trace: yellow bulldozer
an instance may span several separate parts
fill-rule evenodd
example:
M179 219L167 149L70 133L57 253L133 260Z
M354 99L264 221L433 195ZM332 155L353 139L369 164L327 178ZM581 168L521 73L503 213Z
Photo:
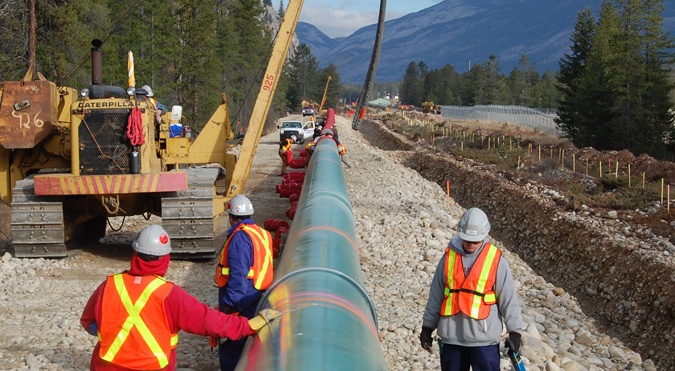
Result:
M163 226L171 236L173 252L184 257L211 257L220 247L216 237L229 227L224 213L226 202L243 190L302 5L301 0L286 11L243 142L235 143L225 97L198 136L172 135L170 128L182 125L181 107L175 106L158 120L155 108L144 89L102 85L102 43L96 39L92 44L92 84L81 91L66 87L60 87L38 75L40 79L32 80L32 66L22 81L0 81L0 237L11 240L16 257L63 257L67 255L66 242L80 237L96 240L104 236L109 216L153 215L161 216Z
M422 102L422 109L423 113L440 114L441 114L441 106L439 105L434 104L434 102Z

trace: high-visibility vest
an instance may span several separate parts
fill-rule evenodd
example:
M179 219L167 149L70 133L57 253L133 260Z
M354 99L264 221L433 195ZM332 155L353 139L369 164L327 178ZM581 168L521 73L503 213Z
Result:
M486 243L466 278L461 255L448 247L446 251L446 260L444 272L446 279L446 284L444 294L444 300L441 307L441 315L450 316L461 312L470 317L478 320L487 318L490 312L491 306L497 303L496 295L493 290L495 285L497 269L501 256L501 251L494 245Z
M285 153L287 151L291 148L292 145L292 141L286 137L285 142L281 147L281 151Z
M229 279L230 271L228 263L228 253L229 245L233 236L240 231L247 233L251 239L253 246L253 264L248 271L247 278L253 281L254 287L258 290L265 290L270 286L273 280L272 235L267 231L254 224L249 225L242 223L229 237L221 251L214 278L215 283L220 287L224 287Z
M175 285L158 276L134 276L124 273L108 276L102 299L102 316L98 335L100 343L100 357L104 360L119 366L139 370L151 370L165 368L169 363L171 351L176 348L178 340L178 334L171 331L165 310L164 301Z
M345 154L347 151L345 146L341 144L338 144L337 146L338 154L341 155Z

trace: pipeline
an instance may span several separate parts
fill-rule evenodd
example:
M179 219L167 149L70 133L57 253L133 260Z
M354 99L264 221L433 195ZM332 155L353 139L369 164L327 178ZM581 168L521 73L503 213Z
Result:
M295 214L279 264L275 271L275 280L260 301L258 309L271 308L282 312L282 316L262 329L248 341L236 370L314 371L319 370L388 370L378 335L377 317L374 305L364 287L361 272L353 213L335 141L329 138L322 138L318 142L309 164ZM335 112L331 110L328 122L334 122Z

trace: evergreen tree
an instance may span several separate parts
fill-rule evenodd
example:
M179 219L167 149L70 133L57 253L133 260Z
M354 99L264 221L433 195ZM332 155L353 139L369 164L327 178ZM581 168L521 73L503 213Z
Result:
M300 44L296 49L293 58L288 62L289 76L291 81L288 92L287 98L292 108L299 110L303 100L317 102L322 98L325 79L323 83L319 81L318 64L316 57L312 55L310 48L305 44Z
M240 0L222 3L222 11L219 16L217 31L219 43L217 54L223 61L221 90L228 93L228 99L233 122L240 122L244 127L248 124L262 79L262 75L266 68L271 48L271 39L270 32L264 29L259 17L263 10L262 4L257 0Z
M590 8L586 7L582 12L578 13L574 31L571 37L572 45L570 46L571 54L565 54L559 63L560 69L558 77L558 88L561 94L561 98L558 102L558 117L556 121L558 127L571 141L580 146L589 146L587 123L583 114L580 110L582 103L580 95L580 89L581 77L587 67L588 61L592 48L592 43L596 30L596 24Z
M422 101L421 94L420 96L421 90L422 74L420 68L416 62L410 62L405 72L400 88L400 94L401 102L405 104L420 105Z
M326 109L330 107L335 108L339 106L343 101L342 92L343 88L337 68L336 64L330 64L324 69L320 72L319 76L319 80L325 83L330 75L331 78L326 95L326 100L323 109Z
M280 0L280 4L278 12L279 17L282 19L283 19L285 15L285 11L284 4L283 0Z

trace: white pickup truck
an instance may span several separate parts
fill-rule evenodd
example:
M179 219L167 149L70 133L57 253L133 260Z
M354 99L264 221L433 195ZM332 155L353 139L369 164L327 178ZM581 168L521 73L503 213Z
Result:
M279 128L280 140L281 141L292 136L296 136L296 142L300 144L304 143L304 141L308 139L311 140L313 137L315 126L315 122L311 121L308 121L303 124L300 120L290 120L288 121L284 121Z

